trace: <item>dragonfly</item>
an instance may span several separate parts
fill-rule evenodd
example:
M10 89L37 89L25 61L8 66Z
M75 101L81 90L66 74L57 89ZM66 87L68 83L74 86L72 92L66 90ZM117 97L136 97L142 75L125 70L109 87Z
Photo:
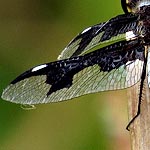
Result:
M121 3L124 13L113 18L105 22L103 22L87 28L75 37L65 48L54 62L46 63L33 67L20 75L10 83L2 93L2 99L19 104L40 104L54 102L59 102L72 99L83 95L103 91L124 89L133 86L140 81L139 100L139 107L136 115L128 124L127 128L128 130L130 125L140 113L140 107L142 96L142 92L144 87L143 83L148 75L148 86L150 87L150 47L150 0L121 0Z

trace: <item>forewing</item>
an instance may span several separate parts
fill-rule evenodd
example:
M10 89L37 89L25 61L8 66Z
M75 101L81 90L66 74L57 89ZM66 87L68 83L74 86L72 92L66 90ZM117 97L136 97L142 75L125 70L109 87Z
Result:
M143 66L144 52L144 47L140 46L136 40L131 42L121 42L105 47L101 49L85 55L71 58L50 63L41 65L33 68L16 78L4 91L2 95L2 98L12 102L23 104L33 104L44 103L55 102L72 99L72 98L91 93L110 90L123 89L132 86L140 80Z
M138 23L137 22L137 16L134 15L129 13L130 14L125 14L117 16L118 17L113 18L108 21L88 28L83 31L69 43L69 45L64 49L60 55L59 54L58 60L60 60L68 58L75 56L84 55L82 54L88 53L94 50L101 48L103 44L107 44L107 45L111 44L115 42L121 41L126 39L126 32L135 30Z

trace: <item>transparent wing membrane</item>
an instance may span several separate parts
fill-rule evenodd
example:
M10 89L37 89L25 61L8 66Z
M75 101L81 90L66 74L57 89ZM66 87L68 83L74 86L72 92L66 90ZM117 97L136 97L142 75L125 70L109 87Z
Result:
M12 102L23 104L33 104L44 103L55 102L72 99L72 98L91 93L110 90L123 89L132 86L140 80L143 66L144 52L144 47L139 45L137 40L129 42L119 42L87 54L83 56L74 57L67 59L41 65L33 68L24 73L18 77L5 89L3 93L2 98ZM36 69L39 68L39 70Z
M69 88L65 88L58 90L47 96L47 94L51 86L51 85L45 83L46 76L34 76L23 80L15 84L11 84L7 87L3 93L2 98L15 103L26 104L36 104L43 103L56 102L64 100L68 100L83 95L91 93L95 93L95 92L112 90L123 89L131 86L138 82L140 79L142 70L143 62L139 60L138 60L128 65L129 66L123 65L117 69L113 69L111 72L107 72L99 71L99 66L95 65L91 67L86 68L75 75L73 79L73 83L71 87Z
M112 44L112 43L125 40L126 36L125 32L131 31L136 29L137 23L136 18L137 20L137 16L132 14L127 14L129 15L123 14L125 15L120 15L116 17L111 19L108 21L88 28L83 31L69 43L67 47L63 50L61 54L59 55L58 60L69 58L75 56L83 55L84 54L95 50L104 46Z

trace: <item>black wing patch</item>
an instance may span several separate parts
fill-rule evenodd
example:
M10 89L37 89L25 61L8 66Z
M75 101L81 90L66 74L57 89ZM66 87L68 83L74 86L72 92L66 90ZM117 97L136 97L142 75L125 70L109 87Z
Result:
M69 43L69 44L62 52L59 56L58 59L64 59L80 55L86 53L94 47L102 44L108 43L108 46L112 42L116 42L121 40L125 40L125 32L132 31L134 32L138 24L137 17L139 17L134 14L128 13L130 14L125 14L117 16L118 17L113 18L106 22L90 27L86 29L82 32L75 38ZM123 38L123 39L120 38L124 37ZM123 33L124 35L122 35Z
M140 45L138 40L134 40L132 41L125 41L119 42L84 55L85 56L80 56L74 57L67 59L45 64L35 67L24 73L18 77L5 89L3 93L2 98L16 103L27 104L33 104L53 102L61 101L71 99L85 94L97 92L101 91L121 89L129 87L137 83L140 79L143 66L144 54L144 46Z

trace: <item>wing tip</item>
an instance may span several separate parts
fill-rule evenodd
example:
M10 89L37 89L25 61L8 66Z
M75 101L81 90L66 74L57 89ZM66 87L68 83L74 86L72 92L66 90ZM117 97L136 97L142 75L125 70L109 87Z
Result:
M1 97L1 99L12 103L24 105L31 105L29 106L39 104L49 103L50 102L44 99L40 100L36 99L32 99L24 97L23 97L19 94L17 94L17 96L15 91L12 92L12 88L13 84L11 84L7 86L3 91L0 97Z
M3 100L8 101L13 103L17 103L16 100L15 102L13 96L12 99L9 93L8 95L8 92L10 85L6 87L3 91L1 97Z
M11 86L13 84L11 84L7 86L3 91L1 95L1 99L2 99L9 102L17 104L26 105L26 104L29 105L31 104L26 101L22 102L24 101L18 101L12 92L10 92ZM11 93L11 94L10 95L10 93Z

